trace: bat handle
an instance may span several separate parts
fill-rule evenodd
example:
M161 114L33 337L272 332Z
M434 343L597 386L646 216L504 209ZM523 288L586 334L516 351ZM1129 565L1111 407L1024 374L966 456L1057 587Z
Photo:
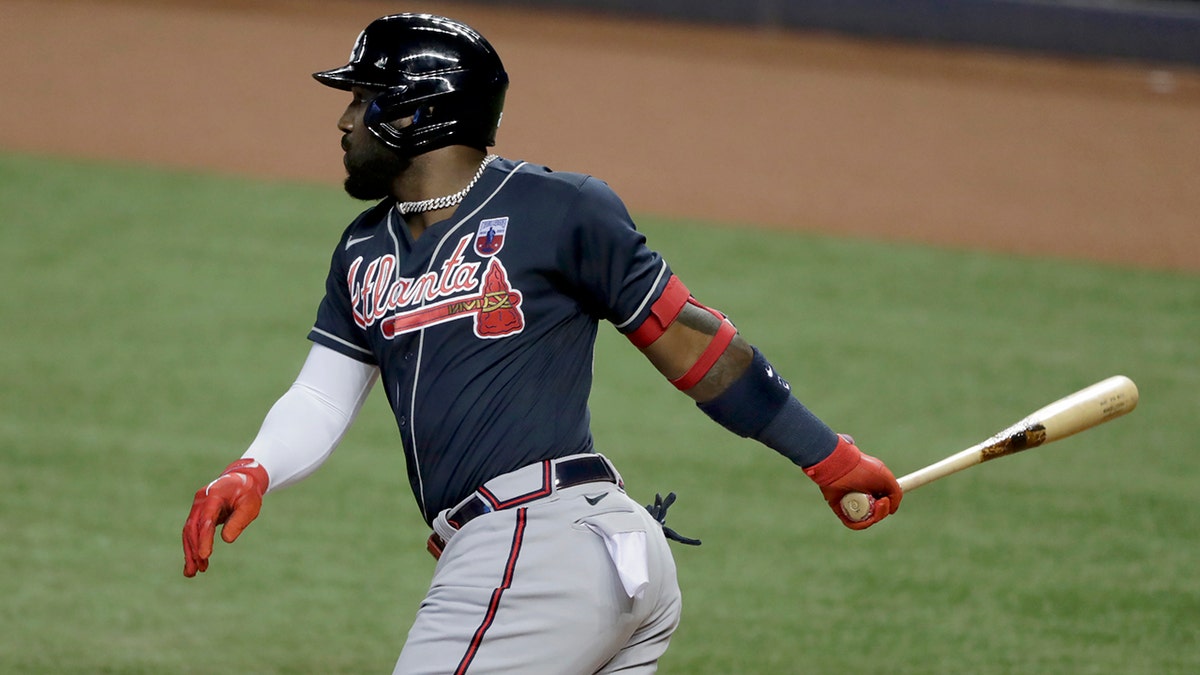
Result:
M848 520L855 522L860 522L869 518L876 499L870 495L860 492L850 492L843 496L840 501L841 510ZM897 482L902 492L906 493L934 479L933 472L927 468L899 477Z
M869 495L859 492L851 492L843 496L840 501L840 506L843 513L847 519L853 522L861 522L869 517L875 500Z

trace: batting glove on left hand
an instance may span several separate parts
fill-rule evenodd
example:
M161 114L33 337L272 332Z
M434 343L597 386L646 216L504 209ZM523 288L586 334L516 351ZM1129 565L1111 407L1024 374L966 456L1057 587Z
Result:
M855 530L865 529L898 510L903 493L893 474L882 461L864 453L855 445L851 437L841 434L833 452L820 462L803 470L818 485L824 498L844 525ZM848 518L841 508L841 498L850 492L861 492L873 497L870 515L859 522Z
M185 561L184 572L185 577L194 577L196 573L206 571L213 548L216 525L224 524L221 534L223 541L233 543L249 523L255 519L260 511L263 497L269 484L269 478L265 469L254 459L241 459L229 465L219 477L197 492L182 534Z

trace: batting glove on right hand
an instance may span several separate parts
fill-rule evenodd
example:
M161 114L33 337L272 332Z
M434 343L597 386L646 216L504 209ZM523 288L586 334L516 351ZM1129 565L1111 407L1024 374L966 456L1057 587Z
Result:
M844 525L853 530L865 529L898 510L903 493L895 477L881 460L861 452L850 436L841 434L833 452L820 462L803 470L818 485L824 498ZM859 521L850 520L843 511L841 505L841 498L850 492L862 492L872 497L872 504L869 516Z
M260 511L263 497L269 484L269 478L265 469L254 459L241 459L230 464L218 478L196 492L191 510L182 532L185 562L184 573L185 577L194 577L196 573L206 571L213 550L216 525L224 524L221 534L223 541L233 543L249 523L255 519Z

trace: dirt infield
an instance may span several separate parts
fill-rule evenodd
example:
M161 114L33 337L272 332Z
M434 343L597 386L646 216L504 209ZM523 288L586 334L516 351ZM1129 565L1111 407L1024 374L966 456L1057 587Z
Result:
M828 36L766 33L493 9L471 3L405 2L402 9L437 12L463 19L488 36L503 56L513 81L498 150L507 156L595 174L613 185L634 212L1121 263L1167 269L1200 271L1200 72L862 42ZM0 149L135 161L336 184L342 175L335 122L345 103L342 94L316 85L308 73L344 63L354 36L370 19L400 8L396 2L289 0L126 0L0 0Z

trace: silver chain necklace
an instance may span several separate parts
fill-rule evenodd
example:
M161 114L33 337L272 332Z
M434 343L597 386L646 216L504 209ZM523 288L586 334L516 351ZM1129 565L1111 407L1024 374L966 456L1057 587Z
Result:
M457 193L445 196L413 202L400 202L396 204L396 209L403 215L427 212L455 206L462 202L465 197L480 178L489 164L499 156L490 153L482 161L476 173L467 186Z

